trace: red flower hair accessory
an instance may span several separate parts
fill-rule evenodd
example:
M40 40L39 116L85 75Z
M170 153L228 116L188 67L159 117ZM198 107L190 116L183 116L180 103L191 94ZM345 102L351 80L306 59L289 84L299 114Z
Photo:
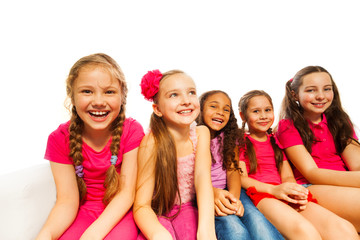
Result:
M141 86L141 93L144 97L147 100L152 102L153 101L153 97L155 96L159 89L159 83L163 75L162 74L159 70L155 69L157 70L149 71L142 77L142 78L140 86Z

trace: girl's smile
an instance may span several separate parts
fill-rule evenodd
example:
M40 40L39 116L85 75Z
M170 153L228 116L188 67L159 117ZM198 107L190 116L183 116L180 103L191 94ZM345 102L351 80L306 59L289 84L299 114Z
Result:
M105 130L110 132L109 128L111 124L116 118L120 112L121 104L120 84L118 80L112 78L109 72L100 67L86 67L79 72L79 74L74 83L74 93L73 104L79 117L83 120L85 128L85 133L90 133L90 131L101 131Z
M267 137L266 132L272 125L274 121L274 114L272 104L265 96L261 95L259 96L255 96L250 99L248 105L246 113L240 112L240 115L243 121L246 121L250 132L250 136L259 141L266 141Z
M328 73L322 72L316 72L304 76L302 84L299 88L299 92L294 98L299 101L299 103L304 110L304 114L305 118L315 123L321 122L321 116L325 111L331 104L334 96L331 79Z
M216 131L218 131L225 127L229 120L230 115L231 105L230 101L227 96L222 93L216 93L210 96L209 96L204 105L203 113L203 117L205 124L209 127L211 132Z
M193 122L198 115L200 111L200 107L198 99L196 93L196 89L195 84L191 78L187 75L182 73L178 73L168 77L160 81L158 96L156 101L153 105L153 109L155 114L163 118L167 125L168 126L187 126Z

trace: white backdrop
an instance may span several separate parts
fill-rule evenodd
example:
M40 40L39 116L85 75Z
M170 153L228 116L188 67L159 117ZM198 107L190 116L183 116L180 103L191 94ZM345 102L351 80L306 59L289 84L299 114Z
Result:
M343 105L356 125L360 125L360 114L358 110L360 41L359 30L360 19L358 1L308 0L273 0L187 1L156 0L148 1L99 1L89 0L85 1L67 0L57 1L17 0L0 2L0 31L1 115L0 172L7 172L44 162L43 157L48 136L59 124L68 120L68 114L63 105L65 98L65 79L72 65L81 57L92 53L103 52L113 57L122 67L129 85L127 115L137 119L146 129L152 106L140 96L139 79L149 70L158 69L165 71L172 69L181 69L188 73L196 82L199 94L207 90L220 89L226 91L231 96L235 110L240 97L249 90L262 89L271 94L277 113L284 93L284 85L298 70L308 65L321 65L331 73L339 88Z

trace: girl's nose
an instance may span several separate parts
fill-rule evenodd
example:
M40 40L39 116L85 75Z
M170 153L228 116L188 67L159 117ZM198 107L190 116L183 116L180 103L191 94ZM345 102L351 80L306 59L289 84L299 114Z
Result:
M323 91L319 91L317 95L316 96L317 99L324 99L324 95L325 96Z
M184 94L182 97L182 104L186 105L190 104L190 99L188 95Z
M93 106L104 106L105 104L104 98L100 95L102 94L96 94L95 96L94 94L93 100L92 102Z

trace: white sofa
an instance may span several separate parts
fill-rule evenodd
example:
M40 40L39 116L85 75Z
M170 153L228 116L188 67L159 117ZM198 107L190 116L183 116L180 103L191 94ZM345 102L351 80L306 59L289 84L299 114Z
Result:
M48 162L13 172L0 175L0 240L31 240L35 238L45 221L49 213L55 202L56 196L56 190L49 163Z

